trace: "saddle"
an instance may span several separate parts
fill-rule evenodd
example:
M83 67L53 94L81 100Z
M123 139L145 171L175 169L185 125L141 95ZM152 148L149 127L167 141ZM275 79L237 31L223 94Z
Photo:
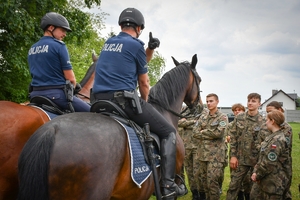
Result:
M115 103L111 101L107 100L98 100L92 104L90 111L92 112L99 113L106 115L124 124L133 128L139 139L142 147L145 159L148 164L150 163L149 160L146 149L145 142L145 133L143 128L138 125L133 121L129 119L128 115ZM160 148L160 143L159 138L156 134L150 133L150 135L153 139L153 143L155 147L159 150Z
M30 104L28 105L33 105L41 108L47 111L55 114L60 115L71 112L69 111L63 110L56 104L48 98L43 96L36 96L30 99Z

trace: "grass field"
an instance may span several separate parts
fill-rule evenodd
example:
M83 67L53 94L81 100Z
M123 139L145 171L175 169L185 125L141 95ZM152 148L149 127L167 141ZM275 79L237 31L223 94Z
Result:
M300 133L300 123L289 123L292 127L293 131L293 145L292 149L293 173L293 178L291 188L292 195L293 199L300 199L300 193L298 188L298 184L300 184L300 139L298 133ZM226 192L227 192L230 180L229 169L229 167L225 167L225 176L222 188L223 192L220 199L225 200L226 198ZM190 191L187 195L177 199L184 200L190 200L192 199L192 195ZM150 200L155 200L156 198L151 196ZM187 184L187 179L186 182Z

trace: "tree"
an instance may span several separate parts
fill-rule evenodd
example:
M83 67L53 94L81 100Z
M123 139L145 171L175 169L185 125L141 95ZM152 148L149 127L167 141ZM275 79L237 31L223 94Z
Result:
M27 89L30 82L30 77L27 62L27 53L30 46L38 40L43 34L39 26L42 16L49 11L55 11L65 16L69 21L71 27L74 31L66 38L65 42L76 43L79 45L88 40L92 40L95 35L94 33L97 32L92 25L97 25L101 30L101 25L103 24L101 15L95 15L82 12L83 8L90 8L93 6L100 6L101 0L85 0L84 3L79 0L2 0L0 7L0 62L0 80L2 87L0 91L0 99L21 102L27 100Z
M163 70L164 72L165 66L165 59L157 52L159 51L155 51L154 55L150 62L148 63L149 67L149 69L148 67L149 73L150 85L153 86L161 77Z

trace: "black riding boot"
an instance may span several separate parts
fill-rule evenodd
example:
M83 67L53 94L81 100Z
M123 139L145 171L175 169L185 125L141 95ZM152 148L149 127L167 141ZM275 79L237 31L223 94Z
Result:
M244 192L240 191L239 191L238 195L237 200L244 200Z
M206 196L205 192L200 192L200 196L199 200L206 200Z
M176 183L174 182L175 180L176 155L176 138L174 133L172 131L166 139L162 139L161 142L161 179L162 195L162 199L167 200L173 200L176 196L178 197L186 194L188 190L184 187L178 187Z
M200 200L200 196L198 190L194 190L190 191L192 192L192 200Z

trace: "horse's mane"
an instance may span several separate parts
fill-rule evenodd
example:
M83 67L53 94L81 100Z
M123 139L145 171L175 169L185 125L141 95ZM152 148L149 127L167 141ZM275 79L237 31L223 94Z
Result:
M186 61L185 61L168 72L164 74L162 78L150 89L150 92L148 102L152 104L156 104L161 105L156 107L159 111L163 111L163 108L169 108L175 100L176 97L185 89L187 84L188 84L190 69L190 63Z
M82 80L80 81L80 85L83 87L88 81L94 72L95 71L96 63L95 61L89 68Z

